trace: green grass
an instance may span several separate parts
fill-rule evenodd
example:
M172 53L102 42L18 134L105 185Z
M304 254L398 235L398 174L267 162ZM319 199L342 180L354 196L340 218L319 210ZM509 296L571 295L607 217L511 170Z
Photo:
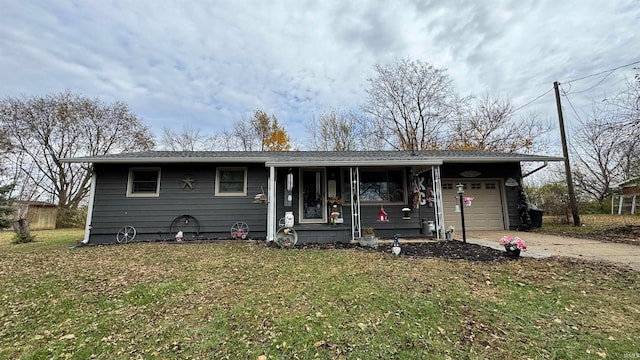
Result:
M386 254L357 250L283 250L242 242L184 243L153 243L72 248L82 231L36 232L36 243L12 245L0 234L0 320L0 358L49 359L209 358L218 359L257 359L261 354L273 359L312 358L328 359L427 358L445 359L522 358L623 358L640 350L640 274L597 263L554 259L538 260L527 258L502 264L488 264L432 259L405 259Z

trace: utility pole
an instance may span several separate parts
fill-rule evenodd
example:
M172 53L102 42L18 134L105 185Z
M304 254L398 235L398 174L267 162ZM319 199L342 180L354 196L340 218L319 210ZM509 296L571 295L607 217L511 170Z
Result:
M567 181L571 209L573 217L574 226L580 226L581 224L579 215L577 205L573 183L566 138L560 95L559 90L559 83L555 80L554 85L556 101L561 136L561 140L564 158L565 170Z

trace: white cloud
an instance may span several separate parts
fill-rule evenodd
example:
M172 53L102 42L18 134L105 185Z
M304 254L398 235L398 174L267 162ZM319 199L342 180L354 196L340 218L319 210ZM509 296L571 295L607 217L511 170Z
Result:
M0 15L0 96L43 94L67 89L106 100L123 100L156 131L166 125L180 130L184 122L211 132L231 125L233 120L250 116L256 108L274 114L297 141L303 138L305 122L324 111L334 108L354 109L364 102L365 90L373 65L407 57L430 62L438 67L446 67L460 93L478 95L486 93L509 95L519 106L552 87L553 80L565 81L638 60L640 7L636 0L611 2L581 1L415 1L370 2L366 1L194 1L179 3L164 1L137 1L93 2L24 0L14 2L4 1ZM551 94L530 107L555 117L555 106ZM616 90L623 72L617 72L595 89L599 93ZM601 79L596 77L591 81L571 84L573 90L587 88ZM591 92L582 94L574 101L588 108Z

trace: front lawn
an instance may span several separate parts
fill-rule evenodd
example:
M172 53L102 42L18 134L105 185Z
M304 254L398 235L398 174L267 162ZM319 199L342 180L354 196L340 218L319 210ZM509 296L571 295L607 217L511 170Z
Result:
M563 259L536 260L531 258L499 263L482 263L457 260L403 258L377 252L354 249L302 249L284 250L267 247L261 242L153 243L72 248L82 231L58 237L48 237L37 231L35 243L12 245L0 233L0 320L0 358L87 359L174 358L255 359L262 355L272 359L343 358L347 359L426 358L456 359L465 358L627 358L640 352L640 274L606 265Z

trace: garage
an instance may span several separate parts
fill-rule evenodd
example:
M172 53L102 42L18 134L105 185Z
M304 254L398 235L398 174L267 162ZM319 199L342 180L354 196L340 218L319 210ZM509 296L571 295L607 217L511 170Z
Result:
M503 205L500 188L500 180L482 180L476 179L472 180L466 179L462 180L446 179L442 179L443 202L445 221L445 226L447 229L450 225L454 225L458 234L461 234L461 218L460 213L455 212L456 204L460 204L457 198L457 189L456 185L460 183L464 184L464 197L472 197L471 206L464 206L465 224L466 230L503 230L505 227L504 222Z

